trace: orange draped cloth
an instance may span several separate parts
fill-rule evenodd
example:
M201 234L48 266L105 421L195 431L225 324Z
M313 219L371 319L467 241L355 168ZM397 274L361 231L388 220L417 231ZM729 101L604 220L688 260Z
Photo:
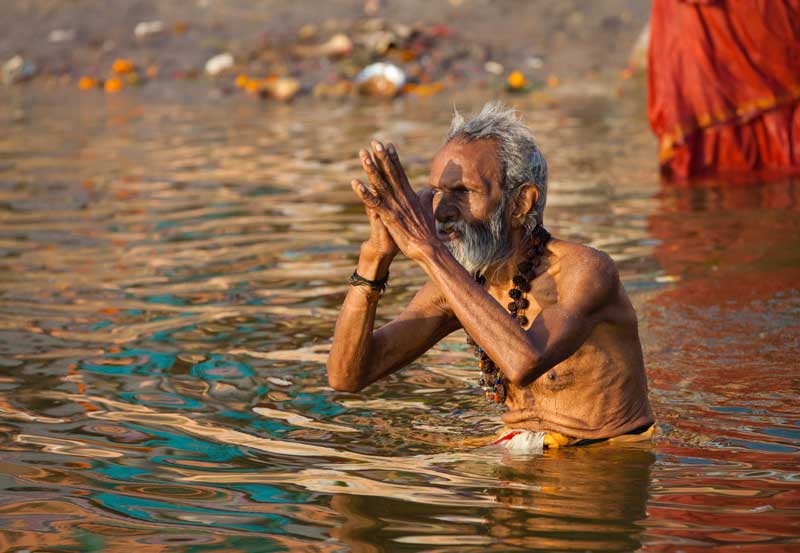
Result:
M776 176L800 173L800 0L653 0L648 68L648 115L650 123L660 142L660 161L662 172L673 177L716 176L756 173Z

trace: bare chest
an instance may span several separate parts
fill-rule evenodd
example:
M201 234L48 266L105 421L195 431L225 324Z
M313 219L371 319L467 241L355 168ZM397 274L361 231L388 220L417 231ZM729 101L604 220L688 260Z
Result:
M558 295L557 282L554 275L547 272L536 277L530 284L530 290L522 296L527 300L527 306L522 310L517 311L518 315L524 314L530 322L525 328L528 329L539 314L548 307L554 305L558 302ZM510 313L512 308L511 304L514 303L514 299L509 295L513 285L509 283L505 286L493 286L488 291L491 296Z
M508 382L506 407L510 410L503 418L508 423L517 423L525 421L545 426L558 427L590 428L604 426L611 414L646 400L646 386L642 358L638 344L621 335L613 326L606 323L597 326L576 352L543 374L527 386L518 387Z

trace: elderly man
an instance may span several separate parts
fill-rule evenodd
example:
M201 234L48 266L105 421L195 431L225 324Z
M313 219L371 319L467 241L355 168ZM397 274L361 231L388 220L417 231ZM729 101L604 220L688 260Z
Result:
M361 150L359 155L370 184L354 180L350 184L365 206L370 223L370 238L362 244L358 264L336 325L328 366L329 383L336 390L355 392L407 365L447 335L462 327L479 360L479 383L488 399L508 406L503 418L506 427L497 442L511 448L554 447L611 439L649 439L653 424L635 312L622 286L613 261L603 252L552 237L542 226L547 187L547 165L531 134L512 110L492 102L468 122L456 114L445 144L434 157L428 186L418 194L413 193L393 145L372 141L372 151ZM377 305L388 279L389 267L398 250L417 263L429 278L399 317L377 330L373 329Z

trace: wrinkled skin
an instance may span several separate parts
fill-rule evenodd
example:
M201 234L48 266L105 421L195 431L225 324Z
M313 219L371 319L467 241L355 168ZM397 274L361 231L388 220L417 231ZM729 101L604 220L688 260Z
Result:
M368 184L355 180L350 184L365 206L370 223L370 238L362 244L357 270L367 280L384 276L398 250L415 262L427 273L428 280L397 319L373 331L379 293L364 287L350 287L336 326L328 364L329 383L334 389L355 392L409 364L449 333L463 327L487 353L506 377L508 391L507 411L502 418L508 427L560 432L574 438L604 438L626 433L652 422L635 312L621 284L614 263L606 254L585 246L552 238L527 295L529 327L521 328L505 309L517 264L524 259L523 221L536 204L537 191L532 182L516 188L505 209L511 255L488 269L484 288L452 256L444 242L459 239L458 233L438 234L437 227L448 229L461 220L466 223L488 222L502 202L502 171L492 139L469 142L450 141L435 155L428 187L414 194L393 146L373 141L370 149L359 153Z

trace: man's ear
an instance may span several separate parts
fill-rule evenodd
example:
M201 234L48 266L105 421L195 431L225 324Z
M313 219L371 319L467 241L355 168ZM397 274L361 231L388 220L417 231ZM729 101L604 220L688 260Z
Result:
M519 227L523 225L527 216L536 205L539 194L537 187L532 183L526 183L519 186L515 189L512 201L512 210L511 221L512 227Z

